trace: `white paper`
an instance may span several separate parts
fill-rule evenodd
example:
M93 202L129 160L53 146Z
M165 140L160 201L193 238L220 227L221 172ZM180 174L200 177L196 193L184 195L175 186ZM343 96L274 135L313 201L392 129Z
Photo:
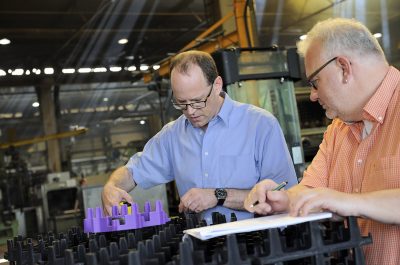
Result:
M284 227L291 225L312 221L323 219L331 218L333 213L325 212L320 213L313 213L303 217L291 217L288 213L273 215L262 217L249 219L233 222L197 228L192 229L184 230L184 233L186 233L202 240L206 240L212 238L225 235L239 233L248 232L273 228Z

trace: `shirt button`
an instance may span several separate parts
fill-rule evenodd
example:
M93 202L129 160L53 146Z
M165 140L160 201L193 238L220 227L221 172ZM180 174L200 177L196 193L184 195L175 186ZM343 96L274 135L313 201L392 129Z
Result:
M357 162L359 164L361 164L363 162L362 159L358 159Z
M204 133L201 131L198 133L201 135Z
M384 120L383 119L383 117L379 116L378 119L380 121Z
M208 154L208 152L203 153L207 156Z
M205 173L204 176L207 177L208 177L208 173Z

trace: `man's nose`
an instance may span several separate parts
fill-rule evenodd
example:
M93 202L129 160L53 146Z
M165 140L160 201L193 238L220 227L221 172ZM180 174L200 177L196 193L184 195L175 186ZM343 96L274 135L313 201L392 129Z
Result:
M189 115L193 114L196 110L197 109L194 109L191 105L187 105L187 110L186 110Z
M310 99L313 103L314 102L318 100L318 94L317 89L313 88L311 88L310 95Z

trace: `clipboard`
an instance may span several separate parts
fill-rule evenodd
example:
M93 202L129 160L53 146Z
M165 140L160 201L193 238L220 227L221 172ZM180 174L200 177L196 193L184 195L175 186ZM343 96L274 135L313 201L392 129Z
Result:
M318 213L312 213L306 216L302 217L293 217L286 213L267 216L262 217L243 220L227 223L185 230L183 232L199 239L203 240L207 240L212 238L230 234L249 232L268 229L273 228L282 228L291 225L312 221L318 220L327 219L332 217L332 213L328 212L322 212Z

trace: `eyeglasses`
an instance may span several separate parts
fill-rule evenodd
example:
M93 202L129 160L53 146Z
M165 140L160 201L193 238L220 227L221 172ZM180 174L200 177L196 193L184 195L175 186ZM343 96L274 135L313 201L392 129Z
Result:
M171 101L175 109L180 110L187 110L187 109L189 105L194 109L201 109L205 107L206 107L206 103L211 94L213 88L213 84L212 83L210 91L206 97L205 100L193 102L191 103L177 103L172 100Z
M310 87L313 87L314 89L318 89L316 83L317 79L312 80L315 76L323 70L328 64L337 59L337 57L334 57L328 61L320 67L309 76L307 81Z

